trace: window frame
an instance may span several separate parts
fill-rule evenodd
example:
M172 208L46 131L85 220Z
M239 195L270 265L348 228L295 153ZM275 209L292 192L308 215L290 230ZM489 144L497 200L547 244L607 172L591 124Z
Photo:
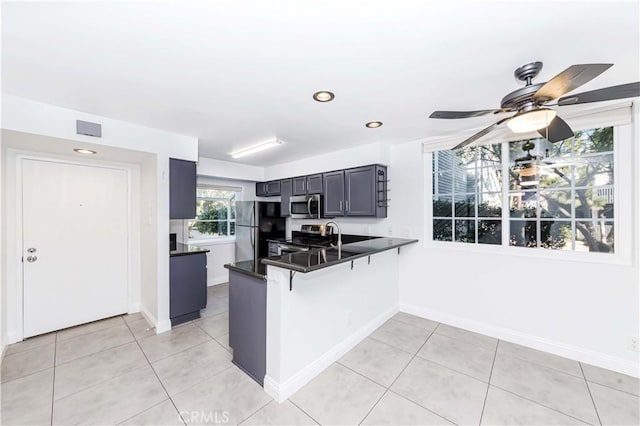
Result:
M633 227L632 213L634 196L634 187L621 181L621 176L632 177L633 124L623 124L601 125L596 121L575 129L582 130L604 127L613 127L614 189L614 197L615 215L613 219L614 229L614 239L616 246L614 253L583 252L547 249L540 247L521 247L509 245L510 225L509 192L509 142L526 138L511 135L494 140L487 138L486 144L502 143L502 198L503 204L501 221L502 225L502 244L499 245L433 240L433 156L438 150L423 153L425 214L424 220L425 237L423 247L433 249L473 252L492 255L509 255L540 258L551 260L567 260L581 262L629 265L633 264L632 251L632 240L633 232L629 232ZM628 230L622 233L622 229Z
M214 220L210 219L200 220L196 218L187 220L185 224L186 229L185 232L189 235L190 222L194 224L198 222L207 223L226 223L226 227L227 231L226 235L214 236L210 236L198 239L192 238L188 238L189 243L197 244L221 242L226 241L231 241L235 240L235 234L230 236L231 228L231 223L235 224L237 218L231 218L231 204L232 198L216 197L198 197L196 194L196 204L199 200L216 201L220 201L226 204L227 212L226 219L222 219ZM235 201L240 201L242 190L241 188L232 188L224 186L201 183L197 183L196 188L210 189L224 191L230 191L235 193Z

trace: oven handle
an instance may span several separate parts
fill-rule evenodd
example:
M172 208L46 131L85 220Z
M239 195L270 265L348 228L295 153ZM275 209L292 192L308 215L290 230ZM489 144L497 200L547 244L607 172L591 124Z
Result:
M307 205L309 217L313 217L312 213L311 212L311 207L312 197L309 197L307 203Z

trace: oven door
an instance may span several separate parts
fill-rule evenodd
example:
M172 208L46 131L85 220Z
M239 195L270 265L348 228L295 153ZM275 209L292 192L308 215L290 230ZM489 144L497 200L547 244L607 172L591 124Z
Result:
M317 219L321 218L321 213L322 209L321 202L321 195L309 195L307 196L295 196L290 198L290 217L294 219Z
M278 255L283 255L309 251L309 247L303 247L295 245L289 244L282 244L282 243L278 245Z

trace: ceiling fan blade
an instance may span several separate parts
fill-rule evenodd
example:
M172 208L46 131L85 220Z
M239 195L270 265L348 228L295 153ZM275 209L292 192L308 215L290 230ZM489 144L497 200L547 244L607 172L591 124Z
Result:
M574 136L574 133L567 123L557 115L551 122L548 127L538 130L538 133L543 137L553 143L569 138Z
M476 117L486 115L491 113L495 113L504 112L501 108L497 110L488 110L466 111L434 111L428 118L449 119L460 119L465 118Z
M570 105L594 102L628 98L636 97L640 97L640 82L634 82L595 90L581 93L566 97L560 98L558 101L558 105Z
M601 74L614 64L578 64L573 65L554 77L546 83L535 93L534 98L539 101L545 102L549 100L555 99L573 90L590 81Z
M451 149L458 149L466 146L479 139L490 132L495 128L513 117L508 117L502 119L486 128L478 132L465 140Z

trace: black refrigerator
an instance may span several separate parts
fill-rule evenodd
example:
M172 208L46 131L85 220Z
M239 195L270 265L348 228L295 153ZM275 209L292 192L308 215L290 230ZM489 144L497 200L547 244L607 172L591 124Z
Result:
M281 240L285 238L286 232L286 219L280 216L280 202L244 201L246 202L236 202L236 229L235 262L239 262L249 260L255 261L260 258L268 256L268 239Z

